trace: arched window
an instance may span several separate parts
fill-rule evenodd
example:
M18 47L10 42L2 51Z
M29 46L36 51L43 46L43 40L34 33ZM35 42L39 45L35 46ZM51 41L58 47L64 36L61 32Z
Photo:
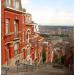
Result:
M26 42L29 43L30 34L30 30L27 30L26 37Z
M27 46L27 56L30 55L30 46Z

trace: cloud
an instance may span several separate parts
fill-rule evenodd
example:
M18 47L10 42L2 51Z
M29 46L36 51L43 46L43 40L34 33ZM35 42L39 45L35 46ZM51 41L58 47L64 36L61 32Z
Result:
M26 8L27 4L28 6L30 2L31 3L32 0L22 0L22 6L27 9L26 11L32 14L32 17L33 21L37 22L35 23L44 24L73 24L73 11L70 11L66 10L63 8L55 9L57 8L52 8L46 5L45 7L45 5L41 7L40 6L36 7L31 7L27 8L29 7ZM26 6L25 7L25 5L26 5Z
M22 7L26 8L24 7L32 1L30 0L21 0L22 4Z
M33 16L33 20L38 23L43 24L73 24L73 12L71 12L64 10L60 9L62 10L60 10L46 9L41 9L43 10L40 9L36 9L38 10L33 10L32 14Z

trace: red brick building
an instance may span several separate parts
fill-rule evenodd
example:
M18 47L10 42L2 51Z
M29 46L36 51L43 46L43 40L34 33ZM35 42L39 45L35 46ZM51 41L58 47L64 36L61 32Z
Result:
M24 29L26 28L22 26L24 25L23 22L22 18L23 20L23 14L25 14L25 11L22 10L21 4L21 0L0 0L2 1L1 10L2 10L1 13L2 11L1 18L1 24L2 28L1 26L2 32L1 30L2 39L1 37L2 46L1 44L2 48L1 50L2 54L1 52L2 56L2 64L5 64L10 65L14 64L16 60L21 59L22 60L21 56L22 50L22 35L23 29L21 28L25 28Z
M28 64L30 64L34 63L34 61L37 57L39 62L40 61L41 53L39 51L40 46L39 48L38 45L39 41L42 45L43 38L41 37L40 39L40 36L34 32L35 26L34 28L34 23L32 21L32 15L28 13L26 13L26 10L22 8L21 4L21 0L1 0L1 4L2 2L1 7L1 36L2 34L1 39L1 62L2 66L6 65L11 66L16 64L14 63L18 60L20 60L21 63L24 62Z
M41 59L40 58L43 56L40 56L40 53L39 52L40 52L42 46L41 47L43 39L42 37L40 38L40 36L36 32L33 31L36 30L34 24L36 24L32 21L32 15L28 13L26 13L25 17L26 16L26 19L28 19L28 20L26 20L27 22L26 22L26 46L27 46L27 57L25 62L30 61L28 63L32 64L32 63L34 63L34 60L36 60L36 57L38 59L38 64L40 62ZM40 44L40 47L39 47L39 44ZM40 49L39 49L40 48Z

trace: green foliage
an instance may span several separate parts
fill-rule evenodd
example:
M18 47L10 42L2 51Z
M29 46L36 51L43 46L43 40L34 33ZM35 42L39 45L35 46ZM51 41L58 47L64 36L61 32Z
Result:
M60 37L68 37L68 35L62 34L61 33Z
M49 35L47 34L39 34L44 37L49 37Z
M44 63L46 60L46 51L43 51L42 54L42 58Z
M65 57L63 55L61 58L61 63L64 64L64 61Z
M68 34L48 34L42 33L44 34L39 34L44 37L47 37L54 36L52 37L57 36L64 37L68 37Z

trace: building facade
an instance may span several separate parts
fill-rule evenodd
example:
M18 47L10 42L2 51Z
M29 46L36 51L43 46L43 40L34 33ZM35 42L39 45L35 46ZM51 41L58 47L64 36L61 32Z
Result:
M28 13L26 13L26 10L22 8L21 1L22 0L1 0L1 13L2 11L1 16L1 62L2 66L8 65L9 66L15 66L15 62L18 60L21 62L19 63L33 64L35 59L37 58L39 62L41 59L39 58L43 56L41 56L41 51L39 51L43 49L41 48L39 44L43 44L42 43L43 39L42 36L40 39L40 36L36 33L34 32L37 31L32 20L32 15ZM40 47L41 49L39 49ZM39 45L39 48L38 46Z
M21 15L25 13L22 9L21 4L21 0L2 0L2 5L1 9L2 7L1 21L2 31L1 32L2 36L1 41L2 39L1 43L2 41L2 46L1 44L2 50L1 48L2 52L1 50L2 54L1 52L2 56L2 64L10 65L14 64L16 60L23 59L21 57L22 49L21 51L22 43L22 29L23 21L22 23L23 16Z

